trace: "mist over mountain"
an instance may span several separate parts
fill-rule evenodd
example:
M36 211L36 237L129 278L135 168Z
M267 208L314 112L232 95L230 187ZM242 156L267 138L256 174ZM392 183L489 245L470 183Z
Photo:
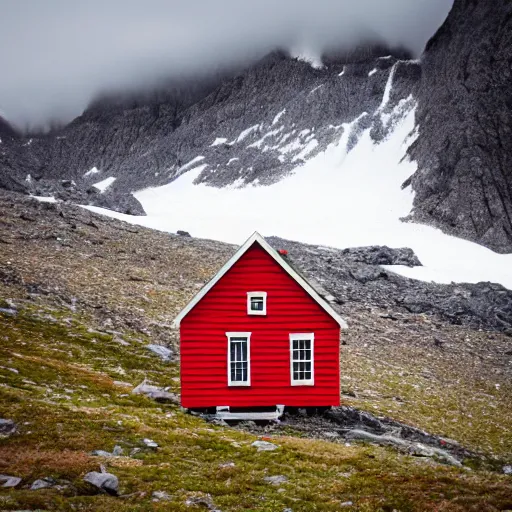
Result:
M0 0L0 47L9 50L0 52L0 68L3 72L0 87L0 106L11 123L24 130L47 126L51 120L68 121L81 114L93 98L104 91L130 90L156 86L169 78L176 80L196 78L239 66L245 67L279 47L298 55L310 53L317 55L332 48L350 48L364 40L381 40L388 46L403 45L419 56L428 39L444 20L453 0L389 0L385 2L375 0L349 1L321 0L313 2L303 0L221 1L194 0L187 2L121 0L77 2L70 3L59 0L36 2L28 0Z

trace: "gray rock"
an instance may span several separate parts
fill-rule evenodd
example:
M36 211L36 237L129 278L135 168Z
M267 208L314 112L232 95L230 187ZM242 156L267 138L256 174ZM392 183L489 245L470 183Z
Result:
M133 387L132 384L124 381L120 381L116 380L112 382L115 386L122 387Z
M177 233L177 235L187 237L191 237L190 233L186 232L188 231L178 230Z
M18 310L7 308L0 308L0 313L1 313L8 316L16 316L18 312L16 311Z
M413 250L409 248L390 248L386 246L370 246L366 247L348 248L342 250L342 254L349 261L357 263L363 263L369 265L403 265L411 267L417 266L421 266L421 262L415 254Z
M436 447L424 445L420 443L414 443L390 434L379 435L366 431L354 429L347 432L345 438L351 440L357 440L369 442L384 446L391 446L401 451L417 456L428 457L437 459L447 464L461 467L462 463L445 450Z
M164 388L148 384L146 380L145 380L131 391L134 394L143 394L159 402L164 403L171 403L179 405L180 401L179 396L171 392L166 391Z
M159 447L158 443L148 438L144 438L143 441L144 445L149 448L155 449Z
M219 464L219 468L223 469L227 468L231 468L236 466L234 462L229 462L225 463Z
M12 435L16 432L17 426L15 422L13 420L9 419L4 419L0 418L0 436L8 436Z
M163 361L168 362L173 360L173 351L170 349L161 345L150 344L145 347L163 360Z
M53 478L49 477L44 477L46 478L39 479L33 482L30 488L32 490L39 490L41 489L54 487L56 484L56 482Z
M163 403L171 403L176 405L180 405L180 400L179 396L174 393L161 390L163 391L154 391L146 394L148 397L153 399L158 402Z
M1 487L8 488L13 488L17 486L21 483L22 479L18 477L11 476L5 475L0 475L0 481Z
M197 496L189 498L184 502L188 506L193 506L191 505L203 507L212 512L220 512L220 510L216 508L210 495L208 494L205 496Z
M430 446L427 446L420 443L413 443L409 448L409 453L412 455L434 458L439 460L447 464L460 467L462 463L446 451L442 449Z
M371 433L366 431L354 429L347 432L345 436L347 440L358 440L365 441L377 444L384 446L392 446L405 449L409 447L409 443L402 439L389 435L379 435Z
M507 465L503 466L502 470L505 475L512 475L512 465Z
M108 452L104 450L95 450L91 452L92 457L93 456L107 457L111 457L114 455L110 452Z
M163 388L149 384L148 384L146 379L144 379L142 383L135 387L132 391L133 394L148 394L154 392L162 391L164 389Z
M256 448L258 452L265 451L272 451L278 449L278 446L272 443L265 441L258 440L254 442L250 445Z
M112 495L117 495L119 488L119 483L118 478L114 475L110 473L104 472L89 472L84 476L84 480L93 486L100 490Z
M287 482L288 480L287 476L281 475L273 475L275 476L270 476L264 477L264 481L273 485L280 485Z
M172 496L170 495L165 491L155 491L152 493L152 497L154 501L168 501L172 500Z
M123 448L121 446L117 445L115 445L113 450L112 453L113 456L122 456L124 452Z

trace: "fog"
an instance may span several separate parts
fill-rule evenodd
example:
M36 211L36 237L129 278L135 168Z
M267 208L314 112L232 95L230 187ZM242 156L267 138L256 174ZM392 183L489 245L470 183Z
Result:
M403 45L419 55L428 39L446 18L453 0L218 0L214 2L210 0L0 0L0 110L7 119L19 127L40 125L55 119L66 121L80 114L95 95L107 89L120 89L149 85L164 77L177 77L203 73L258 58L277 47L320 53L327 46L349 47L369 37L380 39L390 45Z

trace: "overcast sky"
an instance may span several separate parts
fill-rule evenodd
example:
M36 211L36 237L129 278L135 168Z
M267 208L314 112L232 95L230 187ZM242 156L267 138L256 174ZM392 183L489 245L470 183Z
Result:
M301 47L318 50L327 44L351 45L369 33L381 37L391 45L404 44L419 55L425 43L445 19L454 0L89 0L0 0L0 109L8 119L20 126L28 123L34 125L54 117L69 119L80 114L94 96L106 88L120 88L154 82L157 78L200 71L259 56L278 46Z

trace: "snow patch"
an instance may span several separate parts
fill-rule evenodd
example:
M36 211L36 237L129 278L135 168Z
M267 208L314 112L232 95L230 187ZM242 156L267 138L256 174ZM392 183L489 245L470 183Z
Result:
M344 66L342 71L337 75L340 77L342 77L345 73L345 71L346 67Z
M101 171L95 167L94 167L90 169L90 170L83 174L83 177L85 177L96 174L100 173Z
M242 131L234 142L235 143L241 142L242 141L247 138L250 134L259 130L261 125L257 124L250 127Z
M281 126L280 128L273 130L270 131L263 135L260 139L249 145L246 147L249 148L254 147L260 149L267 138L272 137L278 134L282 131L283 131L284 127Z
M397 63L395 63L392 67L387 80L381 104L378 110L378 112L382 111L386 107L389 102L391 94L392 87L395 73L397 68Z
M286 109L284 109L275 116L272 122L272 125L274 125L278 123L282 116L286 113Z
M211 147L218 146L227 143L228 138L219 138L219 137L215 139L215 140L211 145Z
M178 169L178 173L181 173L188 170L192 167L198 162L202 161L206 157L202 156L197 156L182 166Z
M108 177L106 179L92 185L92 186L96 188L101 192L99 193L103 193L115 182L116 178L114 177Z
M315 150L318 145L318 141L315 139L311 139L299 153L292 158L292 162L305 159L305 157L313 151Z
M368 75L370 77L374 75L378 71L377 68L375 68L369 72Z
M168 185L136 192L135 196L141 203L148 216L134 217L94 207L86 208L127 221L173 233L182 228L183 219L187 219L187 227L195 236L240 244L255 230L267 235L273 235L317 245L341 248L374 245L412 248L424 266L415 268L392 266L390 270L415 279L439 282L467 282L492 281L512 289L512 255L497 254L482 246L447 235L436 228L399 221L412 210L414 196L410 187L402 189L401 184L416 171L416 164L403 156L415 136L415 110L411 108L401 114L396 110L397 123L387 138L379 144L374 143L367 128L359 137L357 144L348 152L348 140L360 118L344 124L342 133L327 148L297 167L290 176L271 186L242 186L242 180L222 189L194 182L204 166L188 171ZM297 138L295 149L304 149ZM391 76L386 89L391 90L392 82Z
M37 201L49 203L55 203L58 201L52 196L42 196L30 195L32 198L37 200Z
M310 91L308 95L310 95L314 93L316 91L322 87L323 87L324 84L320 84L322 85L317 86Z

